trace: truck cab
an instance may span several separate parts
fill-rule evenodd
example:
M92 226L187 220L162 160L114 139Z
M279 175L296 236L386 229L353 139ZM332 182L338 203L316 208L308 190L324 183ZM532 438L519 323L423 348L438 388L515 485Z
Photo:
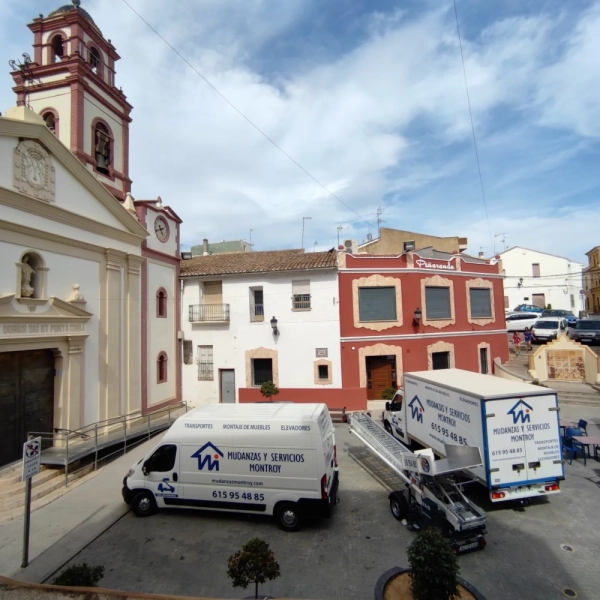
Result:
M398 389L390 402L386 402L383 418L384 427L386 431L404 443L410 444L410 439L408 438L405 424L404 389Z

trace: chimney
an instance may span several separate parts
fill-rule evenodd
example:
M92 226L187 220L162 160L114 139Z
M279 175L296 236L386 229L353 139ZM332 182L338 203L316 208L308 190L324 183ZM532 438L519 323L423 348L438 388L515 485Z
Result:
M208 239L203 239L203 255L205 256L209 255L209 248Z
M481 251L478 253L478 257L481 259L485 258L484 257L484 253L485 252Z

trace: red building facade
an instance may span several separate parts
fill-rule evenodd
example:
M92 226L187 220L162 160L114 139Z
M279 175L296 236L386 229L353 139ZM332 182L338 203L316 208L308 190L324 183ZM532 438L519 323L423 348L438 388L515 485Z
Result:
M368 399L379 399L384 389L401 386L403 372L453 367L490 374L494 359L508 360L508 344L505 319L503 281L499 264L488 260L440 252L427 248L394 256L340 254L339 283L342 379L344 388L364 388Z

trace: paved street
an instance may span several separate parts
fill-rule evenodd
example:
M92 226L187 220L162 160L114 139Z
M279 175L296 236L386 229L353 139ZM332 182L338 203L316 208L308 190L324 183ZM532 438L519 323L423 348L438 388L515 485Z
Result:
M372 597L374 585L380 574L396 565L407 565L406 548L414 536L393 519L389 511L385 489L399 485L396 477L340 425L336 430L340 468L340 503L332 520L313 523L298 533L285 534L268 519L184 511L162 513L148 519L139 519L129 513L78 555L73 561L105 565L106 573L102 585L111 588L144 592L233 598L245 595L241 590L232 588L226 576L227 558L249 539L256 536L270 543L280 564L282 576L261 589L272 595L328 600L347 599L365 600ZM600 578L597 569L597 553L600 536L600 464L592 459L585 468L580 461L566 467L567 477L560 494L520 511L490 504L485 490L479 486L473 489L472 498L488 512L488 546L484 551L460 557L461 575L475 585L490 600L545 600L563 598L562 588L577 590L578 598L591 600L599 596ZM561 545L571 546L572 553L562 549Z

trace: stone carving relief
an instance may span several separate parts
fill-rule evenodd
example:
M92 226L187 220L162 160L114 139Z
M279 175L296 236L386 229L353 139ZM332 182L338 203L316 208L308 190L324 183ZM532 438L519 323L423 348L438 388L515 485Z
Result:
M49 202L55 202L55 172L50 153L40 144L33 140L21 140L14 151L13 172L13 186L22 193Z

